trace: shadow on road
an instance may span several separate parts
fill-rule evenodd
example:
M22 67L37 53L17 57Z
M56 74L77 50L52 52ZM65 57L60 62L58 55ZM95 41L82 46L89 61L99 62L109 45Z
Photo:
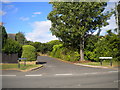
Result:
M46 64L48 62L36 62L36 64Z

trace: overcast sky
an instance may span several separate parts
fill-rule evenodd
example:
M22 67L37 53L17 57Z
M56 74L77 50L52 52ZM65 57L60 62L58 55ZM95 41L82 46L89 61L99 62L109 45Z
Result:
M52 5L47 2L4 2L2 6L2 10L0 10L0 14L2 17L2 19L0 19L0 22L4 22L5 23L4 26L6 27L7 33L15 33L20 32L18 31L24 32L25 36L26 36L27 40L43 42L43 43L47 42L51 40L56 40L57 38L51 34L50 30L49 30L51 26L51 23L48 19L47 21L47 16L52 9ZM101 33L102 35L106 34L106 30L113 29L117 28L116 27L116 23L114 15L113 15L109 21L108 19L109 25L107 26L102 28L102 32ZM113 2L109 2L107 8L106 6L106 10L110 10L110 9L115 7L115 3Z

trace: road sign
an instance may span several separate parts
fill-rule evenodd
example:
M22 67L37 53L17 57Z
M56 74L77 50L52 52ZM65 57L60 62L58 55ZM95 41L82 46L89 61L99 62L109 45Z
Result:
M99 57L99 59L112 59L112 57Z
M28 58L26 58L17 58L20 60L24 60Z
M26 66L26 59L28 58L18 58L18 67L20 67L19 61L24 60L24 66Z
M110 64L112 67L112 57L99 57L99 59L107 59L111 59ZM100 62L102 66L102 60Z

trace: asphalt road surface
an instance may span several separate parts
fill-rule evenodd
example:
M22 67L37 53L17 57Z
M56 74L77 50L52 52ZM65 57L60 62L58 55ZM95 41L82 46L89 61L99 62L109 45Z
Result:
M2 78L2 88L118 88L118 82L120 82L120 80L118 80L118 70L111 69L93 68L89 67L79 66L72 64L67 63L57 60L56 59L45 56L39 56L37 60L43 65L43 67L37 70L33 71L26 72L14 71L11 70L7 71L3 71L1 76Z

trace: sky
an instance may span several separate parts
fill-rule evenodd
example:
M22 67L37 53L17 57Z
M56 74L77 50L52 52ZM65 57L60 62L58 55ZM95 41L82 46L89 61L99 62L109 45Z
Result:
M47 2L4 2L2 5L2 10L0 10L0 16L2 16L2 19L1 17L0 22L4 22L4 25L6 29L7 33L18 33L19 31L24 33L27 40L34 41L34 42L36 41L44 43L48 42L52 40L56 40L57 39L54 35L53 37L51 31L50 33L51 21L47 20L47 16L52 10L52 5ZM102 30L101 34L104 35L106 34L106 30L113 29L117 27L114 15L109 19L111 20L108 20L109 24L108 26L100 28L102 29ZM106 11L108 10L112 10L110 9L115 7L114 2L109 2L107 8L106 6Z

